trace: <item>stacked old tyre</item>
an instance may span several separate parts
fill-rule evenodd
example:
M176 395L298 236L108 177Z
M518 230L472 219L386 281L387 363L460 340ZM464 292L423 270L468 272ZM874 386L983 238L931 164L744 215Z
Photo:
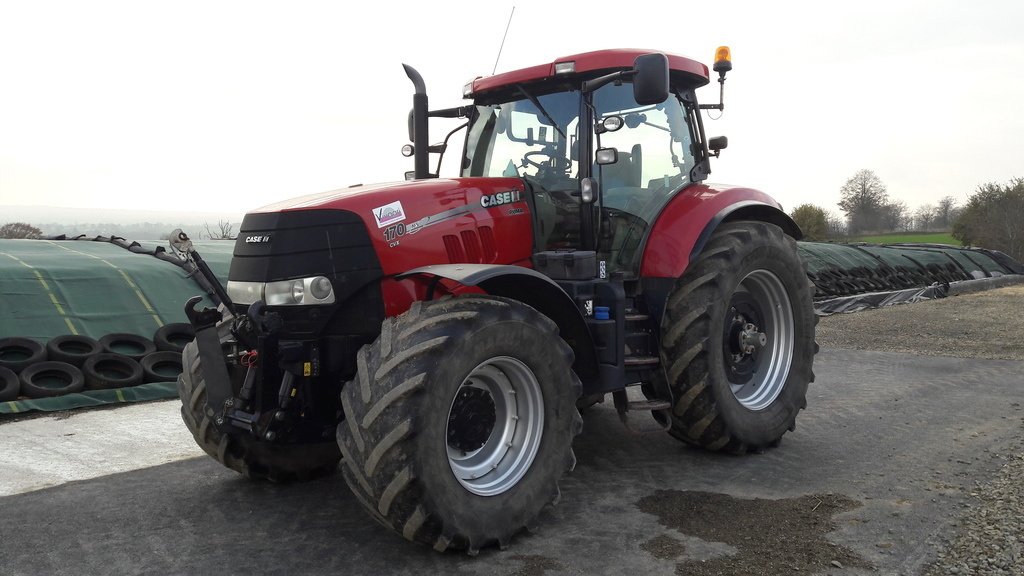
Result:
M61 395L82 390L84 383L83 373L76 366L57 360L48 360L47 349L37 341L28 338L16 337L0 338L0 401L11 401L20 396L31 398L43 398Z
M194 330L190 323L171 323L163 326L156 331L153 338L157 351L149 354L141 361L145 382L175 382L183 370L182 355L185 345L194 340Z
M84 390L102 390L128 387L150 382L175 381L182 370L181 353L186 343L194 337L191 325L183 323L167 324L157 330L152 340L135 334L125 333L108 334L97 340L87 336L75 334L63 335L51 339L44 345L30 338L16 337L0 338L0 401L12 401L21 396L33 399L59 396Z

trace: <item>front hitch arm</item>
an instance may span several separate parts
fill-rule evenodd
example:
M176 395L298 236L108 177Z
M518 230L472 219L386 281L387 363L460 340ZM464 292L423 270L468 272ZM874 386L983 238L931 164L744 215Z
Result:
M225 289L201 256L195 249L192 242L185 232L180 229L175 229L170 235L170 244L173 250L186 260L192 262L201 276L205 279L213 290L219 304L222 304L233 314L233 304Z
M206 385L207 405L214 413L218 428L224 424L224 412L234 406L233 391L216 324L223 318L218 309L205 308L200 311L194 307L203 300L201 296L194 296L186 302L185 313L195 330L195 340L199 355L199 368Z

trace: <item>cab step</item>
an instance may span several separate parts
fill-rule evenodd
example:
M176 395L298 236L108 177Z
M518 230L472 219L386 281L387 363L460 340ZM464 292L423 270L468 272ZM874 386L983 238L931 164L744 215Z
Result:
M661 419L662 424L657 428L638 429L632 426L627 416L629 412L638 411L665 411L668 417L667 413L671 408L671 403L663 400L628 400L627 390L623 389L612 393L615 406L621 422L631 433L640 434L669 431L671 427L671 418L667 417Z
M628 401L626 409L629 411L646 411L667 410L671 408L671 404L667 401L661 400L646 400L642 401Z
M656 356L628 356L624 358L624 362L627 367L644 366L654 366L660 364L660 359Z

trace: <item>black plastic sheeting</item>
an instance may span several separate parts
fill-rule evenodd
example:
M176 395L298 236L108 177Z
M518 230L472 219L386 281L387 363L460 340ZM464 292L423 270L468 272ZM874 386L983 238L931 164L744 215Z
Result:
M934 244L901 244L885 245L800 242L798 246L808 277L816 286L815 309L820 316L944 297L950 292L950 286L977 280L1024 274L1024 266L1001 252L977 248L966 248Z

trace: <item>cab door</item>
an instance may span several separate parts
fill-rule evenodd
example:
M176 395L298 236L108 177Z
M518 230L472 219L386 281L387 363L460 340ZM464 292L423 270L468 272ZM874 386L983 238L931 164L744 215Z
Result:
M694 132L686 107L673 93L661 104L641 106L635 102L631 84L624 83L620 85L608 84L593 93L593 103L595 116L593 141L595 149L614 149L616 160L612 163L592 165L592 173L599 187L598 212L598 249L600 258L606 261L609 271L623 271L628 276L636 276L639 268L640 248L654 220L671 197L690 182L690 174L695 162L692 145ZM622 124L617 129L605 130L603 126ZM622 122L604 122L610 117L618 117Z

